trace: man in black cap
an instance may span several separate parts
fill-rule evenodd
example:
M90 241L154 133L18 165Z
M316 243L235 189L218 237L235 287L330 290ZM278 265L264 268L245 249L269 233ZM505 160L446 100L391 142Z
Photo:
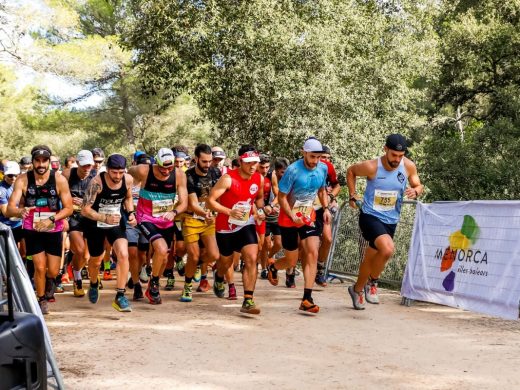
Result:
M106 239L112 247L118 259L116 271L117 275L117 293L112 305L117 310L123 312L131 312L131 307L125 295L126 279L129 271L128 248L128 243L125 230L125 218L132 227L137 225L132 196L133 177L125 173L126 160L122 155L114 154L107 159L106 172L102 172L90 181L84 196L81 215L86 218L84 232L90 256L89 265L90 285L88 296L91 303L97 303L99 296L100 279L98 275L98 271L105 250L104 243Z
M379 304L377 289L378 279L384 268L394 251L394 245L393 238L400 215L401 207L404 195L409 199L415 199L424 191L418 175L416 165L405 156L407 145L406 139L400 134L391 134L386 139L386 143L384 147L385 154L377 159L364 161L350 166L347 170L347 184L349 191L350 207L356 208L361 198L356 192L356 177L367 177L367 182L359 217L359 225L363 236L369 243L359 270L357 282L348 288L355 309L362 311L365 307L365 298L368 303Z

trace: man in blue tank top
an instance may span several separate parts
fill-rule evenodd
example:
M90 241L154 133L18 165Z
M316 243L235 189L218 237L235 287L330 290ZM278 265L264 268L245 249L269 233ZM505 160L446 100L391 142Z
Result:
M406 139L400 134L391 134L386 139L386 143L384 147L385 154L377 159L369 160L354 164L347 169L347 181L350 197L350 206L356 208L361 198L356 192L356 177L367 177L367 184L364 195L359 218L359 225L363 236L369 243L359 270L357 282L348 288L355 309L362 311L365 307L365 300L370 303L378 304L377 281L386 264L394 252L394 245L393 238L400 215L401 207L404 195L409 199L415 199L424 191L418 175L416 165L410 160L404 156L407 148Z

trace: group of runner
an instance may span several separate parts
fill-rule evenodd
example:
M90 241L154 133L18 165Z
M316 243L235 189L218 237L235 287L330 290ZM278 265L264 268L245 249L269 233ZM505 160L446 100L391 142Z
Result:
M295 287L295 266L301 261L305 288L299 309L305 312L318 313L319 309L312 296L314 284L326 286L325 264L332 241L331 223L341 187L330 158L330 150L312 136L302 146L302 157L291 164L284 158L274 158L259 153L253 145L241 145L231 167L224 165L226 154L222 148L198 144L191 159L186 147L161 148L153 158L140 151L133 154L131 165L121 154L104 155L102 149L80 150L75 158L68 158L62 171L58 159L46 145L37 145L31 151L31 157L20 162L4 161L0 193L0 221L9 226L28 266L32 263L34 287L42 313L47 314L56 291L61 291L60 276L70 259L75 297L87 295L90 302L97 303L102 285L100 268L103 263L103 280L111 279L111 257L116 265L116 293L112 305L117 311L128 312L132 310L125 293L127 287L133 290L133 301L146 297L151 304L162 304L160 276L167 277L165 290L173 290L175 281L174 269L185 279L180 301L191 302L193 298L193 282L200 282L197 291L209 291L208 268L214 271L213 293L223 299L228 284L228 299L237 299L233 270L240 264L244 291L241 313L260 314L260 309L253 298L260 264L260 277L277 286L279 270L286 270L286 287ZM405 157L406 141L401 134L387 136L383 157L352 165L346 172L351 207L360 207L360 229L369 243L356 284L348 288L355 309L365 309L365 302L378 303L377 280L393 252L393 236L398 220L403 197L416 198L423 190L414 163ZM356 191L356 177L367 176L367 185L362 202ZM90 282L86 295L83 286L86 266ZM283 257L274 258L283 248ZM144 294L141 283L146 283Z

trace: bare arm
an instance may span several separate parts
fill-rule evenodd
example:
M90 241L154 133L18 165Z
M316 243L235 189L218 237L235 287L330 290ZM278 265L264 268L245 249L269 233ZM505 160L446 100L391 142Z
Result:
M255 200L255 204L257 208L258 209L262 209L264 206L264 178L262 175L261 178L260 187Z
M127 174L125 174L125 180L127 188L127 190L124 202L124 208L129 214L128 218L128 222L131 226L135 226L137 223L136 219L132 194L133 179L131 175Z
M180 169L176 169L176 183L177 187L176 191L178 195L178 202L176 207L177 215L181 214L187 210L188 202L187 183L186 174Z
M128 168L128 172L137 183L142 183L141 186L143 186L146 181L147 176L149 172L150 166L151 165L145 164L142 164L138 165L132 166Z
M68 183L63 175L56 175L56 184L58 193L62 204L62 208L55 216L56 221L64 219L73 214L73 203Z
M232 180L229 175L226 174L222 176L211 190L206 202L208 207L209 208L219 213L227 215L231 215L232 210L226 207L221 205L217 200L230 188Z
M99 174L90 181L84 196L82 206L81 215L85 217L95 221L106 222L107 216L103 214L99 213L92 209L92 205L95 203L96 197L102 190L102 186Z
M3 214L7 217L25 218L30 212L24 207L20 208L18 206L23 195L23 190L27 185L27 175L22 173L15 182L13 192L9 198L6 210L7 211Z
M351 166L347 169L347 185L349 193L349 198L360 199L356 192L356 181L357 177L366 177L370 179L376 174L377 170L377 160L368 160L355 164ZM350 200L349 203L351 207L356 208L355 200Z
M410 199L415 199L423 193L425 187L421 183L418 174L416 166L412 161L406 158L405 161L405 167L407 171L408 175L408 180L410 187L405 190L405 195Z

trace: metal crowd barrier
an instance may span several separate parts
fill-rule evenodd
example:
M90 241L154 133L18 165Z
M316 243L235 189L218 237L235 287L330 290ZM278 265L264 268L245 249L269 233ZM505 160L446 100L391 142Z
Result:
M8 256L5 255L3 242L0 246L0 312L7 312L8 301L6 289L7 267L6 258L9 258L10 263L11 287L14 310L18 312L32 313L40 317L43 326L47 363L47 387L60 390L65 388L53 351L51 343L51 339L29 278L10 229L5 225L0 222L0 230L8 231L7 251L9 251Z
M332 228L332 246L327 260L325 273L330 281L337 279L343 282L347 280L355 281L358 274L360 264L364 255L365 249L368 245L367 241L363 239L358 224L359 210L350 208L348 202L343 203L334 217ZM397 227L394 238L395 252L393 256L387 264L379 280L390 285L400 286L406 265L413 228L416 201L403 201L401 213L401 219Z

